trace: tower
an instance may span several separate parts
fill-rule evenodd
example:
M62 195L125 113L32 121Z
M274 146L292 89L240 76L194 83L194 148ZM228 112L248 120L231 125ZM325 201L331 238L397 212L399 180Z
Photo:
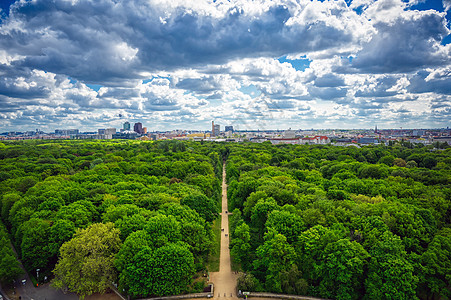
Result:
M130 129L130 124L127 120L123 125L123 129L126 131L129 131Z
M134 124L134 131L139 134L143 134L143 130L142 123L138 122Z

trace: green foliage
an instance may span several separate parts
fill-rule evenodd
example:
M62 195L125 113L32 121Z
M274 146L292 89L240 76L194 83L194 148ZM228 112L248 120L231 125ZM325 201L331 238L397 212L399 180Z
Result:
M57 288L77 293L82 298L97 292L103 293L116 278L117 274L113 264L115 255L119 251L121 244L119 236L119 230L115 229L113 223L96 223L85 229L80 229L76 231L74 238L62 245L60 250L61 256L53 272L55 276L52 282L53 286Z
M118 273L119 285L131 291L131 286L125 279L139 282L142 278L139 272L155 272L149 262L170 253L185 253L186 262L193 259L196 272L206 268L214 239L210 222L216 218L220 199L223 162L226 158L230 222L231 253L247 275L246 284L257 290L336 298L382 299L449 298L449 242L451 183L451 151L440 144L435 147L421 147L405 142L374 146L352 147L259 144L253 143L205 143L174 141L32 141L6 142L0 149L0 213L17 251L28 269L39 267L42 273L50 274L56 263L63 260L63 244L74 240L74 233L100 222L112 222L124 244L118 248L113 270ZM133 296L174 293L192 290L191 276L176 288L145 282L141 287L136 284ZM3 252L0 271L10 265L14 274L14 257L3 244L10 239L2 237ZM95 285L99 286L102 276L97 276ZM174 244L184 249L173 250ZM350 272L342 272L345 265ZM153 291L153 286L159 286L158 291Z
M251 274L243 273L242 275L241 273L237 280L237 290L239 290L243 292L254 292L259 290L260 286L260 284L258 280Z
M22 235L21 250L22 254L21 257L24 265L27 270L34 270L41 267L46 268L51 257L48 240L50 232L50 225L48 221L33 218L23 224L22 225Z
M327 298L340 299L359 299L360 295L363 290L363 281L369 256L367 252L361 245L354 241L350 241L347 239L342 239L328 244L324 250L321 259L321 264L319 265L320 281L319 289L322 296Z
M13 280L23 273L23 271L20 267L19 263L16 258L11 246L10 240L5 227L1 221L0 223L0 283L5 284L11 284Z
M174 216L170 215L168 216L160 214L149 219L146 224L145 229L149 236L151 243L154 247L159 247L163 246L168 243L175 243L181 239L181 229L180 222L178 222Z
M451 298L450 284L451 280L451 228L443 228L442 231L438 232L435 236L425 252L421 255L421 265L420 284L424 284L428 293L443 299Z
M229 208L234 210L230 219L231 241L231 252L235 259L240 261L243 271L254 276L264 290L338 299L409 299L433 297L449 298L449 260L444 256L449 255L446 230L451 222L450 213L451 179L448 165L451 160L449 151L433 151L407 143L384 146L347 147L251 144L230 145L227 164ZM284 253L284 259L275 253ZM278 247L273 243L277 239Z
M120 285L131 295L135 297L140 296L144 297L151 296L160 296L180 294L185 291L190 282L191 276L194 271L194 259L192 254L184 244L177 244L171 243L156 249L146 246L136 253L127 264L127 268L120 274Z
M244 222L234 230L233 237L234 237L231 243L231 255L247 269L251 263L250 256L250 251L251 247L250 242L250 238L249 226Z
M211 222L218 217L218 206L213 199L209 198L204 195L200 194L198 195L189 195L185 197L181 200L181 205L186 205L193 209L202 217L208 222Z
M412 265L407 259L405 250L400 239L396 236L389 232L385 232L382 236L380 241L373 246L370 251L371 257L368 270L368 277L365 282L366 288L366 298L371 299L416 299L416 287L419 279L414 274L414 269Z

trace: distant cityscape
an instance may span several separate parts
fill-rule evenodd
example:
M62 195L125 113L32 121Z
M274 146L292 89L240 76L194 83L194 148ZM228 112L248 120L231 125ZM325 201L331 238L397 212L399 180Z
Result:
M40 130L19 132L15 131L0 133L0 140L64 139L80 140L85 139L105 139L176 140L212 141L223 142L243 142L247 141L256 143L269 142L273 144L334 144L341 145L374 144L388 144L395 141L404 141L416 144L420 143L426 145L437 142L451 144L451 129L447 128L431 129L378 129L376 125L374 129L303 129L269 130L234 130L233 124L226 126L221 131L221 125L212 121L211 129L203 131L182 129L167 131L150 131L139 122L133 124L133 130L130 122L124 122L119 130L115 128L102 128L92 132L82 132L78 129L56 129L52 134Z

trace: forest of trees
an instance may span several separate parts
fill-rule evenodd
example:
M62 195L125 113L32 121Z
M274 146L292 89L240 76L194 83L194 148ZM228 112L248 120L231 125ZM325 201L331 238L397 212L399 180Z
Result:
M29 141L0 144L0 206L2 225L0 229L1 248L0 259L0 280L8 285L21 271L10 246L11 240L22 263L30 275L36 274L35 270L40 268L39 282L45 277L52 278L53 286L85 296L97 292L104 292L113 282L118 284L119 289L134 297L159 296L202 291L205 283L203 277L214 240L212 221L218 217L221 190L222 166L225 147L217 144L204 145L171 141L160 142L120 141Z
M238 281L238 288L242 290L307 295L336 299L449 299L451 295L451 148L441 149L398 143L388 146L351 147L233 143L162 141L114 141L24 141L0 143L0 282L7 284L22 272L10 244L14 245L17 255L30 275L40 268L39 283L47 276L55 287L84 296L104 291L114 282L131 297L160 296L202 291L205 283L203 276L214 248L215 239L212 224L220 211L222 166L226 163L230 217L231 251L235 267L243 272Z
M305 146L248 144L230 146L227 166L229 209L234 211L231 222L231 254L245 273L238 279L238 288L242 290L307 295L333 299L449 299L451 295L451 205L451 149L440 150L429 147L396 144L392 146L343 147L329 146Z

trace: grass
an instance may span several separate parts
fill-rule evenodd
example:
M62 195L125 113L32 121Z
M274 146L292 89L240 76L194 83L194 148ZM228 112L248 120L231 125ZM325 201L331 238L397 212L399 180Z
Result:
M209 272L219 272L220 257L221 229L221 219L220 217L213 221L213 223L212 227L215 238L215 242L212 248L211 252L209 256L208 268Z

